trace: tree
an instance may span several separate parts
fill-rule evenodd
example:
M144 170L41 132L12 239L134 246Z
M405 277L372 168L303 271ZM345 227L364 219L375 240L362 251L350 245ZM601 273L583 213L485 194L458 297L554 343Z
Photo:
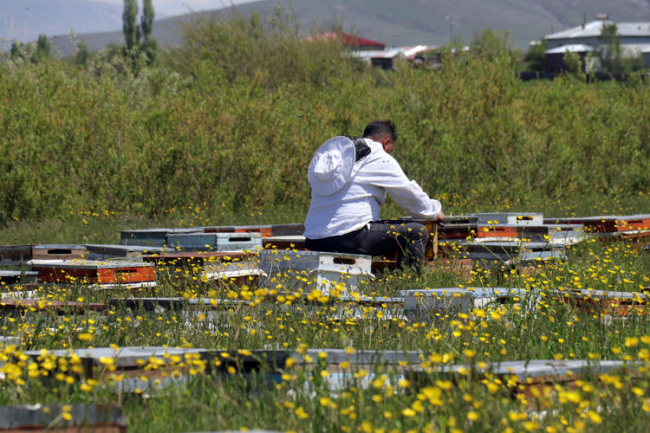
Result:
M10 52L10 57L12 60L23 59L25 58L26 49L24 44L15 40L13 40Z
M484 30L475 32L471 44L472 49L483 55L493 58L505 51L512 55L514 44L514 38L509 30L504 31L498 30L484 29Z
M137 0L124 0L123 25L123 31L125 38L125 42L124 51L125 55L131 58L133 62L133 67L136 68L137 60L141 55L145 55L146 63L149 65L155 62L157 49L157 41L151 36L153 29L153 23L155 16L152 0L143 0L143 12L139 27L137 24L137 19L138 11Z
M566 51L563 57L563 61L567 68L568 74L579 78L584 78L583 67L583 63L581 58L579 54L572 52Z
M604 24L601 30L599 56L602 70L609 73L619 73L623 72L623 58L622 49L618 32L617 25L613 23L611 24Z
M31 61L35 64L40 63L50 57L50 42L45 34L41 34L38 38L35 50L31 57Z
M136 23L137 20L138 8L136 0L124 0L123 25L123 31L125 38L125 50L127 54L133 54L138 44L140 37L140 30Z
M545 38L540 41L540 42L533 45L531 47L526 54L525 59L528 64L529 68L534 71L546 71L546 48L547 46Z
M148 65L153 64L156 58L157 42L151 35L153 28L153 23L155 15L152 0L143 0L143 14L141 20L142 35L144 39L140 46L140 52L143 52L146 56Z
M82 67L86 67L89 53L88 54L88 49L86 44L82 40L79 44L75 60L77 65Z

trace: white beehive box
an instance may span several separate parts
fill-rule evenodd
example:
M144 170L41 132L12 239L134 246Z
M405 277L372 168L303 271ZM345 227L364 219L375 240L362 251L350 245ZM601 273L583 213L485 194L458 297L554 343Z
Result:
M273 286L281 284L288 289L292 289L300 287L309 287L308 283L316 283L316 287L325 294L330 294L331 288L338 284L344 284L346 289L356 289L362 282L375 278L371 271L371 257L364 255L341 254L337 253L308 251L293 251L261 250L260 255L260 270L266 275L260 280L260 285Z

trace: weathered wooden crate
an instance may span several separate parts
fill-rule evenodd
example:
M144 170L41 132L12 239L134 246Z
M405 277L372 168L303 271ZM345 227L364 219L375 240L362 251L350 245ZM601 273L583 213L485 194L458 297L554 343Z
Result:
M471 280L473 268L473 261L470 259L454 259L446 257L440 257L436 260L426 262L428 266L438 271L443 272L451 273L465 280Z
M54 350L44 353L40 350L27 351L23 353L37 362L41 362L47 357L61 357L68 358L74 355L78 356L81 362L82 371L79 375L81 379L94 379L106 383L111 375L124 375L125 379L115 384L115 392L130 393L138 391L154 391L163 389L168 386L185 382L189 371L188 360L202 360L209 359L210 350L194 348L188 349L149 346L128 346L117 349L107 347L67 350ZM108 369L103 362L104 359L111 359L115 370ZM147 365L157 367L152 369Z
M643 364L608 360L595 361L589 360L534 360L508 361L478 364L474 365L460 364L449 366L424 366L416 367L410 370L408 376L417 386L427 386L442 377L451 379L455 382L465 379L475 381L479 381L485 378L498 379L505 385L514 399L518 393L531 398L530 405L535 406L534 398L555 393L555 385L571 388L577 387L577 381L592 379L598 382L598 376L603 374L620 373L632 378L639 376L639 371Z
M49 245L34 245L32 248L32 260L66 260L83 258L87 253L86 247L82 245L51 244Z
M180 234L168 234L166 238L166 243L170 248L174 248L181 251L240 251L262 249L262 237L260 233L236 233L202 233Z
M342 282L348 289L356 288L360 284L375 277L371 272L371 256L308 251L295 251L261 250L260 255L260 269L266 274L260 280L260 286L275 286L279 283L288 289L306 286L308 282L316 282L316 287L324 293L329 293L332 287Z
M308 349L304 351L275 352L265 361L267 368L262 370L266 372L266 380L282 382L281 373L288 371L304 373L312 372L317 368L328 373L327 375L319 375L319 386L334 392L351 388L362 389L371 388L376 380L384 382L391 382L396 386L399 379L405 378L408 371L419 366L426 358L426 354L420 351L366 350L324 349ZM287 362L290 358L295 363L289 368ZM304 387L309 388L311 384L307 382ZM256 355L256 351L252 351L252 356ZM363 374L357 373L363 370Z
M648 315L650 312L650 299L648 293L625 292L592 290L565 290L563 291L556 290L548 292L547 296L565 303L589 314L607 315L611 316Z
M19 265L26 262L32 258L32 245L5 245L0 247L0 265Z
M195 228L160 228L131 230L122 230L120 236L120 243L126 245L156 246L161 247L165 246L166 235L171 234L182 234L202 232L202 228L197 227Z
M306 238L301 235L286 235L284 236L275 236L264 238L262 242L265 249L273 249L273 248L281 250L290 249L305 250L305 246Z
M479 217L474 215L459 215L453 216L447 215L444 222L444 226L457 225L477 225L479 222Z
M609 234L611 238L620 239L630 239L650 237L650 214L635 214L637 215L615 216L594 216L580 217L558 218L549 218L545 220L546 223L565 224L582 224L587 232L593 232L597 233L601 236L607 238L609 236L602 236L604 234Z
M241 277L258 276L260 273L257 261L257 254L252 252L220 252L214 251L200 252L164 252L157 254L147 255L143 257L144 262L154 263L158 274L180 277L187 275L194 277L198 275L205 276L210 279L237 278Z
M259 233L264 238L278 236L301 236L304 232L304 224L300 223L293 223L289 224L257 225L231 226L207 226L201 228L204 233Z
M91 285L98 288L111 288L128 287L132 288L145 287L152 287L156 285L155 274L155 268L153 264L128 260L122 261L63 260L33 260L29 262L33 271L37 271L39 280L48 283L61 283Z
M345 297L336 298L330 297L325 301L321 298L309 300L306 296L295 296L292 302L286 302L291 296L266 297L261 300L249 301L241 299L213 299L203 298L186 300L182 298L116 298L109 301L110 306L118 310L127 310L126 313L132 315L145 313L152 315L171 313L191 327L195 326L197 317L201 317L202 322L207 326L219 327L228 324L232 319L232 313L238 311L244 314L290 314L294 317L302 317L308 320L316 320L325 325L339 326L344 325L357 326L361 323L371 321L404 321L408 319L404 314L402 299L364 299Z
M475 265L479 265L483 267L509 267L533 264L538 264L550 260L561 260L566 258L566 251L563 245L556 245L545 242L522 242L518 241L491 242L459 242L455 244L461 250L458 254L458 258L465 259L471 259Z
M118 433L125 433L127 429L127 421L120 407L115 405L97 405L93 404L85 405L78 404L68 405L51 405L36 404L32 405L22 405L0 406L0 432L13 433L33 433L54 431L59 432ZM68 422L63 418L64 413L70 414L71 418Z
M106 304L100 303L87 303L56 301L41 299L2 299L0 302L0 309L3 313L12 316L28 313L46 312L58 315L82 314L88 311L103 312L108 308Z
M509 302L531 306L537 302L537 295L533 291L528 292L524 289L508 288L437 288L433 289L419 289L398 291L397 295L404 298L404 311L409 320L422 321L428 321L433 320L437 317L471 311L475 307L481 308L491 304L497 305Z
M4 347L12 345L17 347L21 346L21 339L20 337L12 336L0 336L0 347Z
M518 237L518 226L512 225L498 225L470 224L461 224L449 225L445 224L439 228L439 238L441 241L446 240L463 240L468 238L495 239L514 239Z
M0 287L4 286L21 285L35 283L39 272L27 271L0 270Z
M89 252L88 259L95 260L103 260L115 258L140 258L147 254L161 253L166 250L162 247L127 245L85 244L85 246Z
M520 239L535 242L546 242L557 245L574 245L586 239L583 225L579 224L547 224L539 225L535 225L520 226L518 230L518 235Z
M259 235L264 238L273 236L273 227L270 225L250 225L246 226L220 226L204 227L202 228L204 233L255 233L259 234Z
M272 224L272 236L302 236L305 230L304 223L290 223L286 224Z
M509 225L522 226L532 224L544 224L544 219L543 214L539 213L521 212L499 212L497 213L473 213L468 216L477 217L480 224L497 225Z

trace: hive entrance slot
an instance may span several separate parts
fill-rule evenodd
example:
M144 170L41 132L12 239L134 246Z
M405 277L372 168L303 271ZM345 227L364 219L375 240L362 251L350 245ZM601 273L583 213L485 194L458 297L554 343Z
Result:
M251 241L251 237L249 236L247 237L231 237L228 239L232 242L249 242Z
M72 250L70 249L51 249L47 250L47 252L48 255L59 255L72 254Z
M353 265L356 263L356 260L351 258L345 258L337 257L333 259L334 264Z

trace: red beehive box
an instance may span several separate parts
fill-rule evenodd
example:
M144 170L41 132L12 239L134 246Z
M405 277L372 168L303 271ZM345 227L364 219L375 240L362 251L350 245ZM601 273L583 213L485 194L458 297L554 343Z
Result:
M249 226L224 226L204 227L204 233L260 233L262 238L272 237L273 233L272 226L268 225L253 225Z
M33 271L37 271L39 280L48 283L74 283L100 285L111 285L150 286L155 285L155 269L153 264L133 261L114 261L110 262L83 260L33 260L29 262Z

